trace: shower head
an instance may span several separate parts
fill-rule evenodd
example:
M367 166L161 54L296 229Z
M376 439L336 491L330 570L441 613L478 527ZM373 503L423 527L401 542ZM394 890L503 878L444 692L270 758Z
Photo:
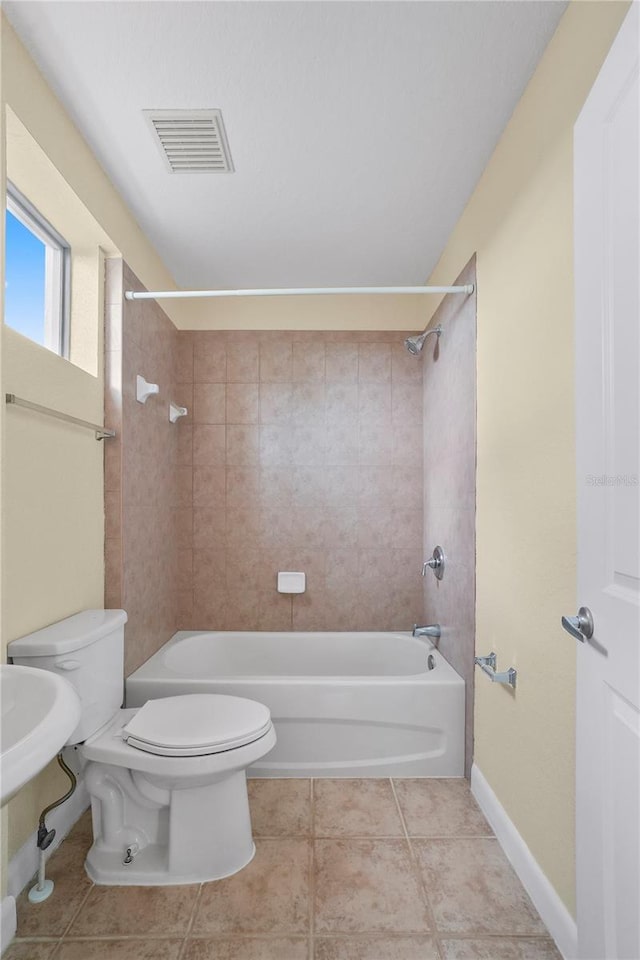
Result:
M440 325L430 330L425 330L422 334L405 339L404 344L407 350L414 355L419 355L423 349L426 338L431 334L436 334L437 338L440 338L442 331L442 326Z

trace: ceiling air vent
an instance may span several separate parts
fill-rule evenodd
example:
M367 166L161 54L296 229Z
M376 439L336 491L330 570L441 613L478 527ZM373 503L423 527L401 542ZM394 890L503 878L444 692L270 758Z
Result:
M153 131L165 162L172 173L229 173L234 171L221 113L217 108L207 110L147 110L143 112Z

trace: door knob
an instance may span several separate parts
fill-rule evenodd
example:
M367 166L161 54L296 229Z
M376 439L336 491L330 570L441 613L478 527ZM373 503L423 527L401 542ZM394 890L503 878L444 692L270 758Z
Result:
M594 624L591 612L588 607L581 607L578 612L578 615L570 617L563 616L561 621L564 629L580 642L584 642L592 637L594 632Z

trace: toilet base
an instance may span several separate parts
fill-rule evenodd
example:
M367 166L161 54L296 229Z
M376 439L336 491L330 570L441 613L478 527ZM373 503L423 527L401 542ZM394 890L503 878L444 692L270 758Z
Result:
M113 851L95 849L96 844L90 849L85 862L85 870L90 879L97 885L136 886L177 885L199 883L223 879L237 873L253 860L256 850L252 840L250 854L246 861L239 863L230 872L213 875L208 871L205 875L196 872L180 875L167 873L167 848L160 845L150 845L137 855L133 863L125 868L122 862L122 855Z
M155 777L151 780L120 767L99 763L89 763L87 770L87 785L91 797L94 841L85 861L86 872L95 883L103 885L168 885L206 882L231 876L249 863L255 854L244 769L226 773L213 783L182 789L163 789Z

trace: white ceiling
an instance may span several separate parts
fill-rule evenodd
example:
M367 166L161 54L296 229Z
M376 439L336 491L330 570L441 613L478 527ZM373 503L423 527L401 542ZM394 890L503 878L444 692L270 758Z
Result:
M237 287L421 283L429 275L565 8L565 2L272 2L32 2L21 0L2 7L181 287ZM221 108L236 172L228 175L173 175L168 173L142 112L146 108Z

